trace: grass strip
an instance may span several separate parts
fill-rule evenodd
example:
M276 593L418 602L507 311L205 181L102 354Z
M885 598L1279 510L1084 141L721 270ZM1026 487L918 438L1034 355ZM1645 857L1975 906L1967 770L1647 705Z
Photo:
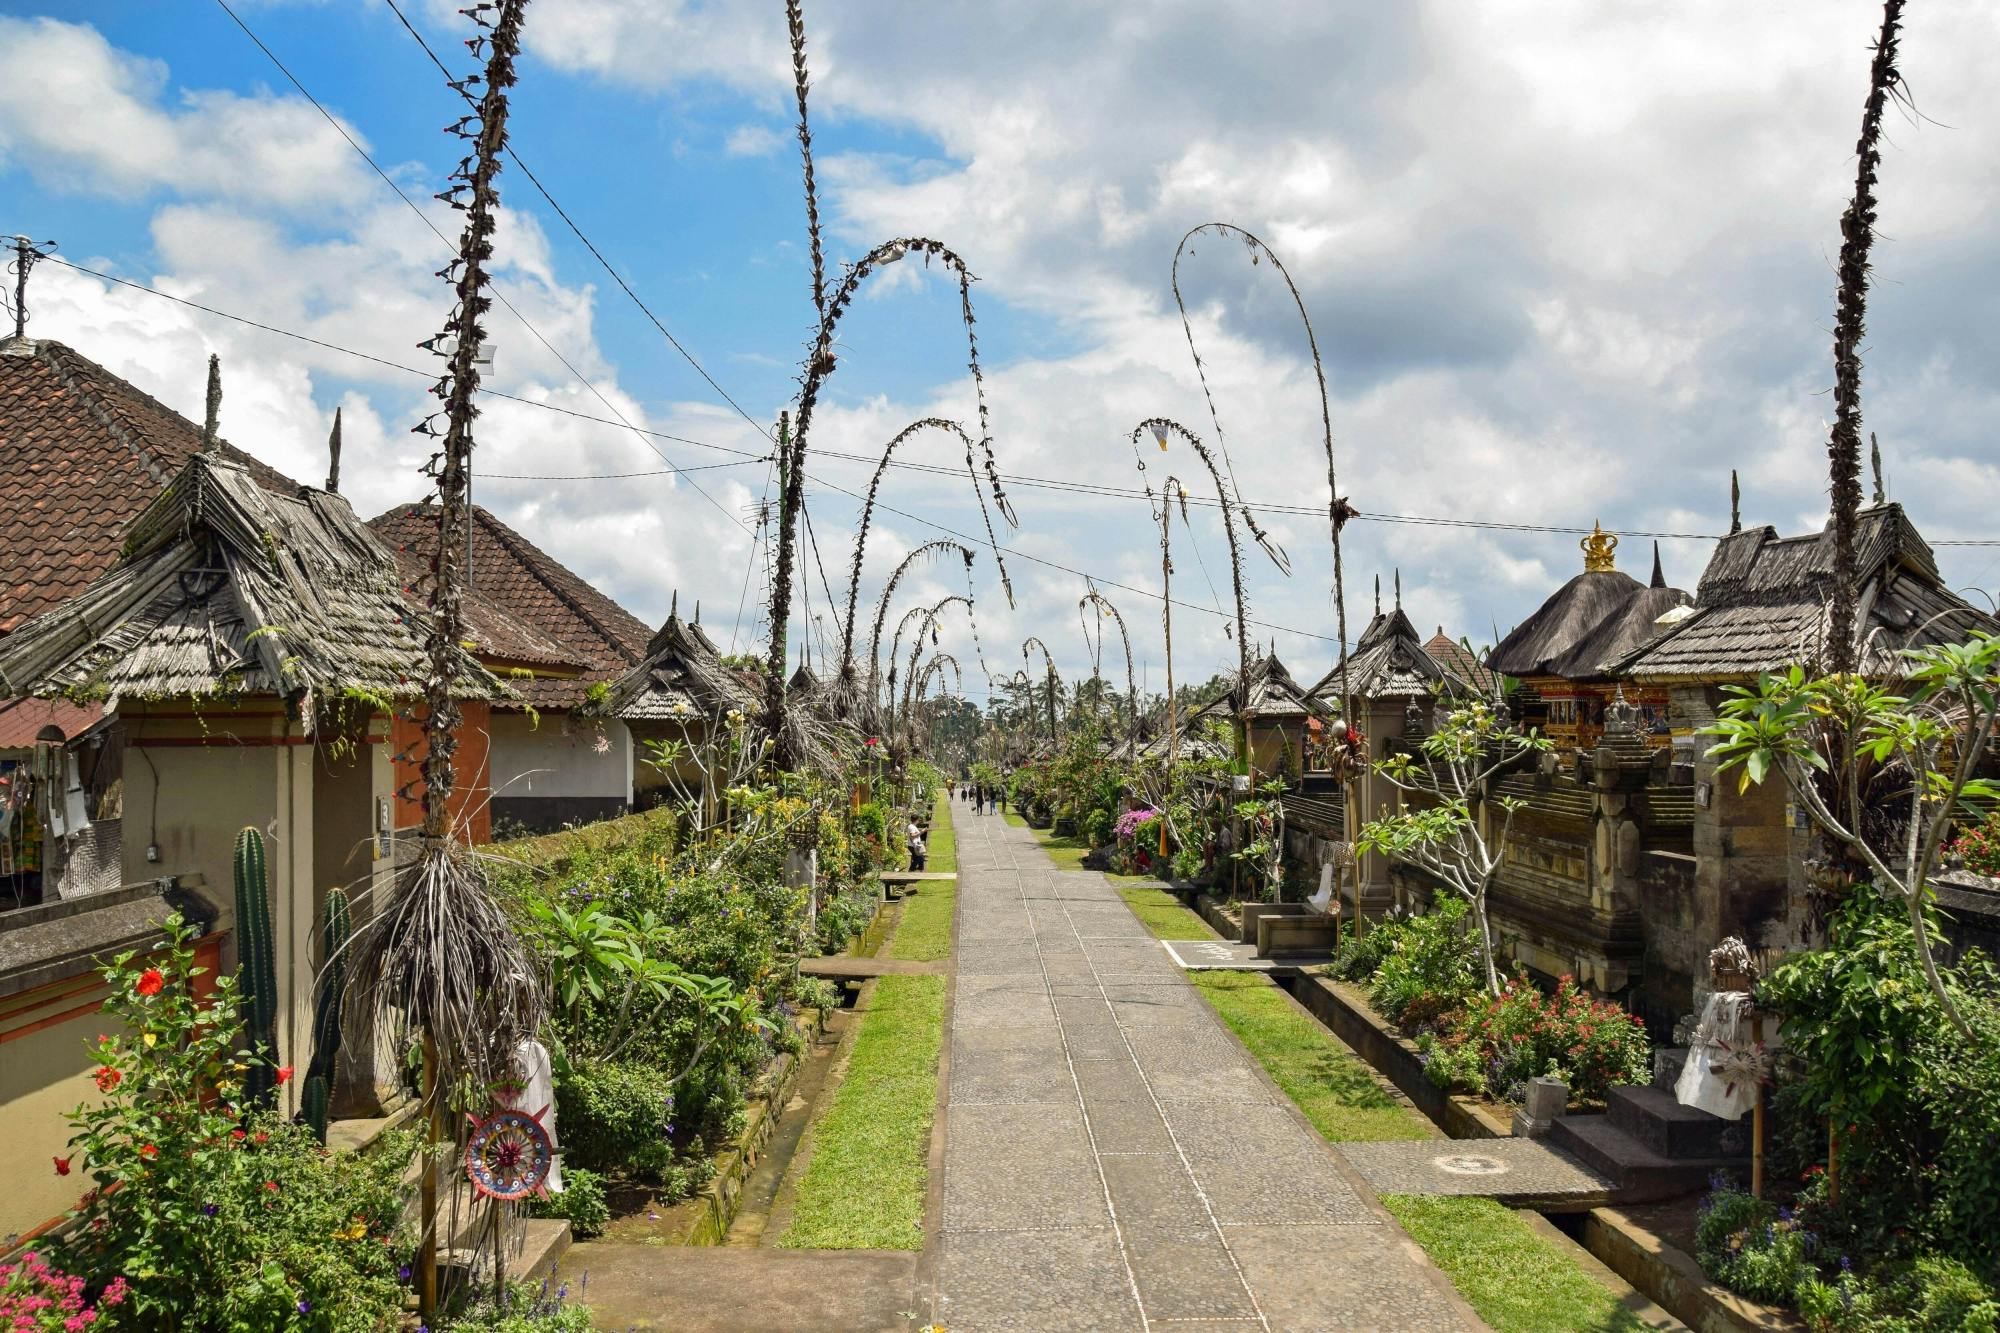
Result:
M878 979L854 1041L847 1072L822 1118L812 1127L811 1158L799 1185L793 1218L778 1242L782 1248L916 1250L922 1249L929 1151L943 1024L945 979L937 976L886 976Z
M1155 938L1180 940L1213 938L1214 933L1199 915L1186 907L1168 890L1158 887L1121 887L1117 891Z
M1420 1119L1381 1087L1369 1066L1342 1044L1329 1041L1324 1028L1263 977L1255 973L1206 971L1190 973L1190 981L1326 1139L1337 1142L1418 1139L1429 1137Z
M1486 1322L1500 1333L1618 1333L1648 1327L1576 1261L1511 1210L1488 1198L1385 1195L1381 1200ZM1188 975L1191 983L1326 1139L1336 1142L1429 1138L1428 1123L1381 1088L1368 1065L1260 974L1202 970ZM1121 896L1156 938L1201 938L1214 935L1205 922L1164 888L1119 888Z
M1383 1195L1382 1202L1496 1333L1620 1333L1649 1327L1611 1293L1530 1226L1521 1216L1491 1199L1474 1196Z
M950 956L957 881L926 881L916 888L903 904L901 918L889 948L889 958L914 961L938 961ZM929 841L929 870L956 872L955 838L948 804L941 796L934 812Z

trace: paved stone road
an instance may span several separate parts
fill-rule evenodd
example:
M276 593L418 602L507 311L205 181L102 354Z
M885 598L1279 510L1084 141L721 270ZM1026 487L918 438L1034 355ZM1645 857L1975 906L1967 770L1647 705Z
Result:
M984 1330L1055 1330L1454 1329L1479 1326L1476 1318L1243 1050L1100 874L1058 871L1025 830L954 807L960 877L936 1320L956 1333Z

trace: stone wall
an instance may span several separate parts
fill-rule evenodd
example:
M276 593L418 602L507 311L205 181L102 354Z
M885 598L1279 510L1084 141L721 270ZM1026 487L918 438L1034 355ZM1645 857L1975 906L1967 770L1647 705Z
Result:
M1641 980L1630 1007L1644 1020L1655 1037L1665 1041L1679 1017L1694 1010L1693 985L1695 977L1705 972L1707 952L1714 944L1696 933L1697 859L1690 853L1650 849L1642 854L1640 871L1642 924L1644 946Z

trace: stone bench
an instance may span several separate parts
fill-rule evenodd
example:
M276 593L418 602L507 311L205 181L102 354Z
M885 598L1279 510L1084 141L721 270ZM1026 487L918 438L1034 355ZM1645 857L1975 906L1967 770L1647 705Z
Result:
M1267 913L1259 915L1256 928L1256 951L1259 958L1307 954L1329 956L1338 942L1339 914L1315 912L1309 909L1295 913Z

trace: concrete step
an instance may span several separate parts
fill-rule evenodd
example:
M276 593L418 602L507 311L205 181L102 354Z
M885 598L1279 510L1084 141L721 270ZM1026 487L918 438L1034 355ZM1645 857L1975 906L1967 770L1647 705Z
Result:
M923 1326L931 1292L919 1287L917 1253L878 1251L818 1251L713 1247L659 1247L598 1241L581 1243L571 1250L559 1274L591 1309L598 1327L649 1333L737 1333L745 1329L782 1329L790 1333L903 1333Z
M1623 1203L1673 1198L1705 1189L1711 1172L1741 1166L1743 1159L1735 1156L1704 1158L1668 1158L1610 1123L1609 1115L1566 1115L1553 1122L1547 1141L1617 1182L1616 1198Z
M1622 1086L1611 1089L1607 1097L1609 1122L1663 1157L1674 1159L1710 1159L1748 1156L1750 1148L1750 1123L1747 1119L1728 1121L1700 1109L1679 1104L1673 1092L1654 1086Z

